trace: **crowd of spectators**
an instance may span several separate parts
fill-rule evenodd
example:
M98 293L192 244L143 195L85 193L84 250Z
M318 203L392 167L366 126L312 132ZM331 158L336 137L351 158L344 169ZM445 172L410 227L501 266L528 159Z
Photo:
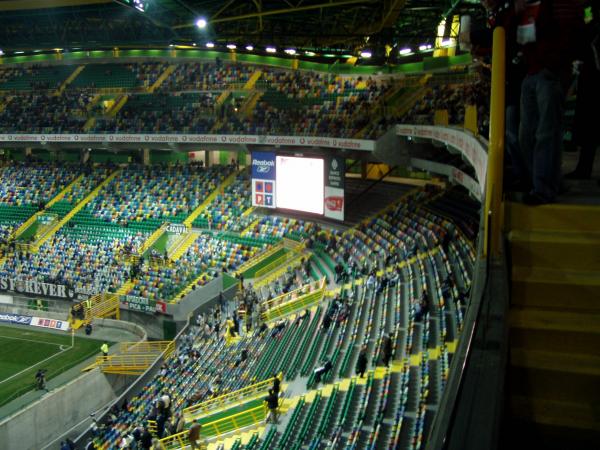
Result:
M163 83L159 89L162 92L193 91L220 91L228 89L231 85L237 85L241 87L245 84L257 68L248 65L224 63L219 60L213 62L193 62L178 64L175 70Z
M139 245L143 241L141 235L129 235L125 238L112 240L89 237L72 237L67 230L56 233L49 241L42 245L37 253L31 253L27 251L18 251L0 266L0 276L8 277L22 281L40 281L64 285L79 292L95 294L101 292L112 292L122 285L127 279L129 268L117 260L117 254L128 243L135 242Z
M180 165L169 167L158 165L151 166L131 165L126 168L105 187L90 203L86 208L92 211L94 216L104 221L123 224L134 221L138 222L147 219L166 220L180 217L184 218L203 202L206 196L214 190L223 178L227 176L228 172L219 167L206 168L193 165Z
M198 237L180 258L170 266L155 268L144 264L139 275L134 280L134 284L128 294L158 300L169 300L176 299L178 294L192 282L198 279L194 287L204 285L223 271L230 273L262 249L261 248L248 246L216 238L209 234L205 234Z
M0 133L62 133L81 132L87 119L87 107L94 95L85 90L68 90L63 91L60 95L53 95L47 92L32 91L9 97L4 109L0 111Z
M0 205L10 205L15 206L44 204L51 199L77 177L77 168L72 165L65 165L58 163L40 163L16 162L9 165L0 166Z

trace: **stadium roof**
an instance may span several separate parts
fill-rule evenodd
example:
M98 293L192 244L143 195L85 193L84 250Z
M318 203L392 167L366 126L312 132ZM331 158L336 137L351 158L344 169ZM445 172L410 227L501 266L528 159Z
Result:
M202 45L208 42L237 45L241 49L250 44L257 49L272 45L281 48L295 48L303 50L356 52L365 47L381 52L385 45L399 47L433 41L440 20L454 12L479 9L477 0L221 0L0 0L0 49L30 51L57 48L158 47L168 45ZM200 17L208 21L205 29L199 29L195 24Z

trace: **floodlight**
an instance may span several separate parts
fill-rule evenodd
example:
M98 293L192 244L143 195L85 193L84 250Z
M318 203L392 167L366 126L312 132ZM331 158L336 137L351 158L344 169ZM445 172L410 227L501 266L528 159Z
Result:
M206 28L207 24L207 23L206 19L202 18L200 18L196 21L196 25L199 29L203 29Z

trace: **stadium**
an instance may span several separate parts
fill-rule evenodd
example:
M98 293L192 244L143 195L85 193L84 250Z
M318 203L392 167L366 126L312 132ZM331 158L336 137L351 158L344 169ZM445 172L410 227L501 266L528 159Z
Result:
M600 444L600 217L595 110L600 99L600 14L598 1L356 0L0 0L0 448L9 450L82 449L333 450L592 449Z

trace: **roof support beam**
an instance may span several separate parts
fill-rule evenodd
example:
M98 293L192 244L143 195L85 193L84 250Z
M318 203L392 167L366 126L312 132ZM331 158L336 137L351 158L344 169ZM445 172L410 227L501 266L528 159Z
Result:
M269 16L295 13L305 11L328 8L352 5L355 4L371 4L376 2L379 0L343 0L339 1L332 1L325 3L301 6L293 8L288 8L264 11L214 19L214 17L208 21L212 24L230 22ZM176 26L172 28L186 28L194 26L193 22Z

